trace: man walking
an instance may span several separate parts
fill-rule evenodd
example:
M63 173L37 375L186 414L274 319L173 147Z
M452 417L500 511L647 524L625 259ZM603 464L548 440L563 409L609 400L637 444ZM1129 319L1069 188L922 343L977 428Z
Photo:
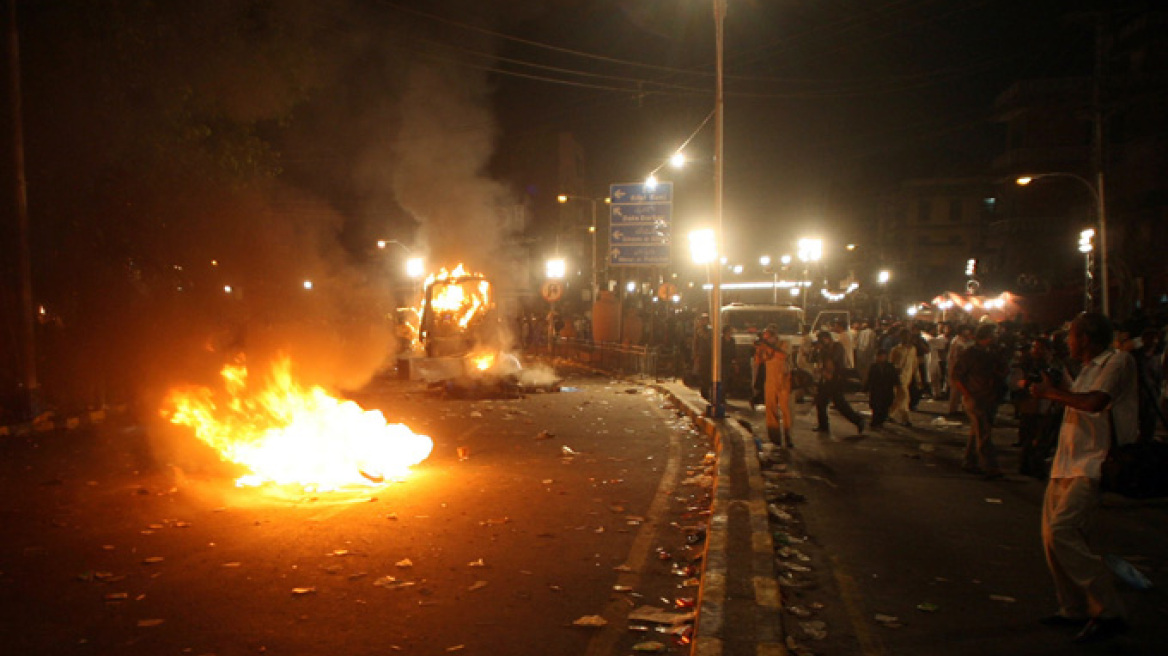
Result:
M815 430L819 432L829 432L827 407L830 402L845 418L856 426L859 434L864 433L864 418L852 408L844 396L845 388L844 372L845 368L845 359L842 345L834 340L830 332L819 332L817 346L821 377L815 399L817 409L818 425Z
M973 345L972 333L973 329L969 326L960 326L957 331L957 336L953 338L949 348L948 359L948 374L949 390L948 415L953 416L958 414L962 398L961 393L955 388L953 379L954 367L964 351Z
M953 381L954 388L961 396L971 424L970 435L965 449L962 466L965 471L983 475L986 480L1002 478L991 434L994 419L1005 390L1007 371L1005 364L994 347L996 327L992 324L982 324L976 331L974 345L962 353L953 365L954 370Z
M917 351L913 343L911 332L907 329L902 329L899 338L899 344L892 349L888 359L898 373L898 377L893 399L891 413L892 420L901 423L907 427L911 427L910 407L911 403L911 391L914 383L919 382L919 372Z
M1072 356L1084 365L1068 391L1055 386L1045 374L1042 382L1030 386L1031 395L1065 404L1066 409L1045 497L1042 518L1042 535L1047 561L1054 580L1059 606L1058 613L1041 621L1050 626L1082 626L1074 642L1085 643L1107 639L1126 630L1125 612L1110 572L1100 557L1090 551L1088 542L1100 505L1099 482L1102 464L1109 449L1113 430L1118 443L1133 442L1138 432L1138 410L1136 368L1132 355L1112 349L1113 327L1102 313L1081 313L1071 324L1067 342Z

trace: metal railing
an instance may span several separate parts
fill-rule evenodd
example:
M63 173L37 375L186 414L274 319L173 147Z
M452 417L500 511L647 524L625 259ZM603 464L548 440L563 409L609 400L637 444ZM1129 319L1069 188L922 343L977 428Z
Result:
M566 359L588 367L611 373L656 377L675 375L674 366L674 349L666 347L624 344L613 342L594 342L590 340L557 337L548 345L548 352L552 357Z

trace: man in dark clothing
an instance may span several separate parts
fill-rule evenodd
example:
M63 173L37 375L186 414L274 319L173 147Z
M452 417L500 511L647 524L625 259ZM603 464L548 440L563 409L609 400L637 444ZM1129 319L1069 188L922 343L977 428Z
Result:
M736 389L736 379L734 363L736 354L736 345L734 337L734 329L731 325L722 326L720 357L721 361L721 367L720 371L723 394L728 395L730 391Z
M953 381L955 388L962 396L971 424L971 433L965 449L962 468L971 473L981 474L988 480L998 479L1002 477L991 435L993 421L1005 390L1007 369L1004 361L994 346L996 326L983 323L975 332L975 344L963 352L954 364Z
M830 402L845 418L856 426L859 434L864 432L864 419L850 405L844 395L844 384L845 362L843 346L833 339L830 332L819 332L816 346L821 376L815 398L819 425L814 429L819 432L829 432L827 407Z
M895 366L888 361L888 350L878 349L874 361L869 368L869 372L864 389L868 394L869 404L872 410L871 427L879 430L888 417L900 376Z

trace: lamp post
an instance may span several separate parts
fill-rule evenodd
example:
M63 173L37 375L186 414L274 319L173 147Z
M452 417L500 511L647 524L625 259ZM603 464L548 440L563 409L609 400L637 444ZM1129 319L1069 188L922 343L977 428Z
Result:
M724 253L723 216L724 167L724 24L727 8L727 0L713 0L713 8L716 36L715 130L714 246L716 254ZM712 270L711 316L712 336L712 380L711 401L705 413L712 418L725 418L725 409L723 382L721 378L721 323L720 318L721 296L721 266L714 266Z
M1101 310L1104 315L1110 315L1108 261L1106 211L1103 173L1100 169L1096 175L1096 180L1094 184L1086 178L1077 174L1065 172L1056 172L1033 174L1017 178L1016 183L1024 187L1034 180L1057 177L1074 179L1086 187L1090 192L1095 203L1098 233L1099 267Z
M557 196L557 201L562 204L566 204L570 201L575 200L588 201L591 206L591 224L589 230L591 237L592 254L591 259L591 295L594 303L597 297L598 290L597 247L597 203L601 201L605 203L611 203L611 199L606 197L602 198L586 197L567 194L561 194Z

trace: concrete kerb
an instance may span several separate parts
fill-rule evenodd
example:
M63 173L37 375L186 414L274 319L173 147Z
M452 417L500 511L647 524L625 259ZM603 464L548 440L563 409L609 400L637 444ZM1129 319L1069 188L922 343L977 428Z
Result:
M728 553L731 508L744 506L748 509L751 550L750 586L754 591L754 635L757 654L782 655L787 653L780 617L781 606L778 582L773 562L774 546L769 527L765 498L765 486L760 470L754 436L733 420L712 420L704 416L706 401L690 390L674 384L657 384L657 388L691 419L698 428L713 439L717 462L710 521L707 535L702 580L699 592L692 656L721 656L726 635L740 636L751 627L727 627L726 620ZM747 478L747 498L734 498L732 492L736 487L732 478L736 455L742 458Z

